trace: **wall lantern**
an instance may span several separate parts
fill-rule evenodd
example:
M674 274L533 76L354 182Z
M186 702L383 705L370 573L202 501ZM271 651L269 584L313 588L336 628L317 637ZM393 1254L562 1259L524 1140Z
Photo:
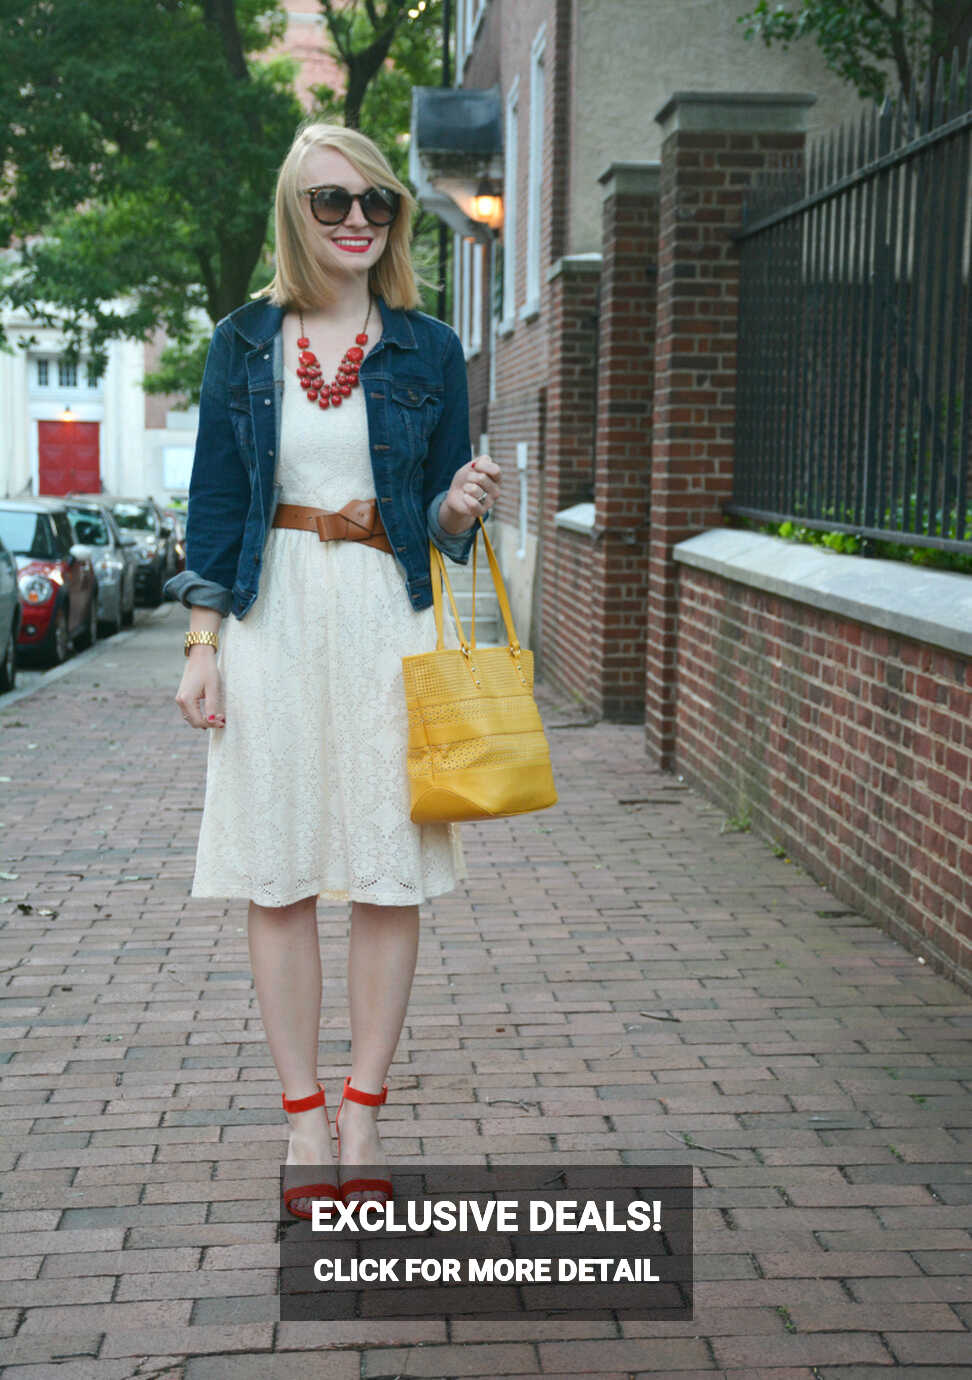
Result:
M503 210L502 197L496 184L490 178L481 178L472 200L472 218L495 229L501 225Z
M76 418L75 414L71 411L70 405L66 405L60 416L59 420L63 422L74 422Z

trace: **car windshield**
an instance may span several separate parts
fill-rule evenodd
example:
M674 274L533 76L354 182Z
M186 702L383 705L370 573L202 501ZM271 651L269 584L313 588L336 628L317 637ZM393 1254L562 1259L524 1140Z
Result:
M110 544L110 540L106 522L101 514L96 510L74 507L68 507L68 514L74 532L75 540L79 543L87 545L106 546Z
M123 528L139 531L156 532L156 519L153 509L146 505L127 503L117 503L113 505L112 511L118 525Z
M8 549L15 554L41 559L57 560L60 554L55 547L51 525L45 514L30 511L0 510L0 537Z

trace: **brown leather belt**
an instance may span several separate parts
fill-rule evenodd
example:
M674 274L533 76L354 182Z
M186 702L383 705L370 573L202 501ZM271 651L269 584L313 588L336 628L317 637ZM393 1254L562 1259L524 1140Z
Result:
M271 526L291 528L316 532L320 541L337 540L356 541L392 553L392 547L380 519L377 500L352 500L340 510L334 512L304 505L278 503Z

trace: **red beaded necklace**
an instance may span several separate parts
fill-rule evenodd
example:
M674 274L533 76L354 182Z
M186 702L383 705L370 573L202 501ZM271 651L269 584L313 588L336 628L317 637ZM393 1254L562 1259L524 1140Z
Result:
M305 331L302 314L298 312L301 334L297 341L299 352L299 365L296 371L301 386L310 402L325 410L332 406L338 407L345 397L350 396L352 388L359 385L358 371L364 356L363 346L367 344L369 338L366 332L371 310L371 298L363 329L355 338L355 344L346 350L333 381L329 384L324 381L321 368L316 356L310 349L310 343Z

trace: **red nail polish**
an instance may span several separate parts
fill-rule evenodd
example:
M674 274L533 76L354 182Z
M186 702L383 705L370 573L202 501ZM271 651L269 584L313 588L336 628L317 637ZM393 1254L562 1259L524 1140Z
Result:
M208 716L209 721L214 721L216 716L212 714Z

